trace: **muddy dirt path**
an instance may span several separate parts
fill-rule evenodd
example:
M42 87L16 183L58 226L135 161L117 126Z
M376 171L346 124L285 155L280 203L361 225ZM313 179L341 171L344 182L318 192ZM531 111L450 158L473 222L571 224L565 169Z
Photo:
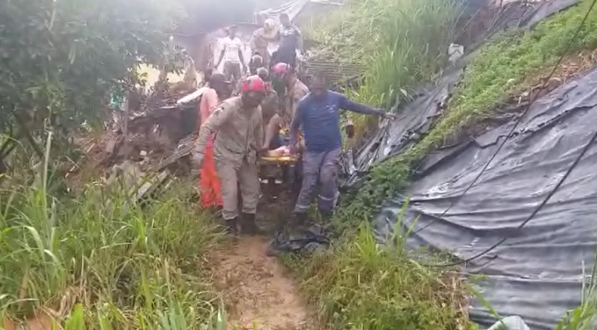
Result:
M308 315L305 303L299 296L298 290L294 281L275 257L269 257L265 255L268 245L268 240L264 237L240 237L227 250L214 252L214 279L217 288L222 294L227 307L229 329L250 330L254 329L263 330L294 330L311 329L307 324Z

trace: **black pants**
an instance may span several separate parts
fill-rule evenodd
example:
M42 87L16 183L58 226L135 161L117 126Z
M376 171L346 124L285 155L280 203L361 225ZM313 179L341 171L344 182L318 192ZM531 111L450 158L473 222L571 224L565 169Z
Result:
M272 66L278 63L286 63L290 65L291 67L296 68L296 56L297 56L295 48L279 48L279 49L275 51L272 55Z

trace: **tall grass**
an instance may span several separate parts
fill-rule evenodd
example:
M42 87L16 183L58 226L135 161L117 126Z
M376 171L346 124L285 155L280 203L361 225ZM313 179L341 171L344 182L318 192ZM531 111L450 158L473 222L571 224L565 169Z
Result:
M581 304L576 308L569 312L556 327L554 330L587 330L596 328L595 323L597 319L597 254L593 262L592 270L587 282L583 266L583 283L581 295Z
M325 329L340 329L379 330L410 329L430 330L441 329L473 329L473 325L467 319L467 300L462 280L449 270L439 271L427 269L411 259L412 255L407 252L405 242L412 228L403 233L401 224L396 225L397 231L388 244L380 245L375 239L369 226L364 223L355 236L347 237L333 250L317 253L308 259L286 260L300 274L302 287L307 297L317 308L321 323Z
M206 270L205 252L218 242L219 233L208 215L199 213L182 188L176 190L177 196L171 195L154 202L144 210L123 193L109 192L91 184L76 196L51 196L47 191L48 174L46 161L41 177L33 186L21 185L0 192L0 319L7 328L23 320L30 322L48 319L60 326L72 329L113 329L191 329L210 328L218 324L219 303L210 285Z
M369 64L362 89L371 91L370 96L376 98L362 100L376 103L381 106L390 107L405 94L401 90L406 92L413 86L422 82L429 81L443 68L447 60L447 49L451 41L453 24L458 16L456 5L452 1L438 0L364 0L355 2L353 10L359 13L354 23L356 39L361 40L371 53L365 61ZM359 95L364 94L362 90Z
M341 10L322 22L314 22L307 27L307 36L325 46L320 56L331 58L340 63L360 63L366 70L363 84L355 91L351 90L346 91L352 99L359 102L388 109L392 107L398 102L409 98L413 88L422 83L431 81L447 63L447 49L452 40L454 24L459 16L459 9L453 0L353 0L347 9ZM370 117L356 115L352 117L356 130L356 139L362 138L375 120Z
M405 96L402 91L407 91L416 84L429 80L442 69L447 59L447 49L453 34L453 25L458 17L458 8L453 0L352 0L347 7L331 14L327 19L309 23L305 28L306 38L314 40L322 47L319 51L322 55L340 62L358 62L366 68L366 81L355 96L362 101L372 104L390 106L394 105L396 99Z

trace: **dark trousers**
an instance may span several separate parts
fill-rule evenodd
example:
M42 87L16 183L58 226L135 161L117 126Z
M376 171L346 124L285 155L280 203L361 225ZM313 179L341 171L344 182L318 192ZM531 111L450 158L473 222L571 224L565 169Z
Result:
M302 185L294 211L296 213L306 213L308 210L313 200L313 195L318 183L320 184L318 203L319 212L323 215L331 215L334 207L337 191L337 176L341 150L340 148L327 152L311 152L307 151L303 154Z
M296 56L297 56L295 48L279 48L279 49L275 51L272 55L272 66L278 63L286 63L290 65L291 67L296 68Z

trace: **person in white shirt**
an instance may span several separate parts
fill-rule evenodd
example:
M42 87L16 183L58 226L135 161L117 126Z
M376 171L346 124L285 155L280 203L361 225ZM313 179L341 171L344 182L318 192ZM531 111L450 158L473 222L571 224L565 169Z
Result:
M227 81L233 82L241 79L242 71L246 71L246 67L242 52L243 44L241 40L236 36L237 30L237 26L230 26L227 37L223 41L223 48L216 66L217 69L223 60L224 63L223 73Z

